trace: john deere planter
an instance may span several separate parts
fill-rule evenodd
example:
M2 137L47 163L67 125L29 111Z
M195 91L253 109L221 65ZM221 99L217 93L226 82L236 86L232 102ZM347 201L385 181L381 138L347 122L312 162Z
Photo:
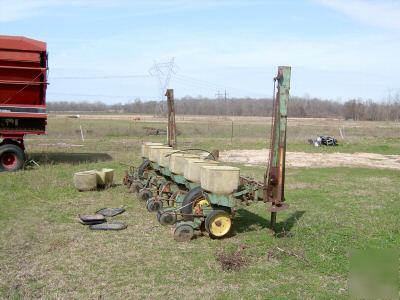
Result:
M201 159L200 155L184 150L179 150L157 143L143 143L141 153L143 161L137 169L132 169L126 173L125 182L132 192L138 193L138 198L144 202L148 210L152 212L157 212L157 219L163 225L174 225L174 238L178 241L189 241L193 236L195 231L207 232L211 238L221 238L227 236L232 228L235 211L243 204L248 205L255 201L271 202L271 228L275 225L277 212L288 207L284 203L284 182L285 168L287 103L289 97L290 67L279 67L278 74L274 79L278 92L274 96L274 114L272 120L271 148L268 167L263 183L240 175L240 169L235 167L222 165L214 160L210 159Z

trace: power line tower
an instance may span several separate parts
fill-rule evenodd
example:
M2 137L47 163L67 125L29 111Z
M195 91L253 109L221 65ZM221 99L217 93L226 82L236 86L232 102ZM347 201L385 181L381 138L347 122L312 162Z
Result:
M226 108L225 109L225 115L224 113L225 118L227 117L228 109L228 103L227 99L229 95L226 90L225 88L224 93L221 93L219 89L218 92L214 95L216 96L218 100L224 100L224 104Z
M219 89L218 92L214 95L216 96L218 100L224 99L226 101L229 95L226 90L225 88L224 93L221 93Z
M159 63L155 61L152 67L148 71L150 75L157 78L159 89L159 98L160 102L158 106L156 107L155 111L155 115L159 115L159 114L163 115L165 112L165 105L164 101L165 93L169 85L172 75L176 73L176 69L175 58L173 57L170 61L166 62Z

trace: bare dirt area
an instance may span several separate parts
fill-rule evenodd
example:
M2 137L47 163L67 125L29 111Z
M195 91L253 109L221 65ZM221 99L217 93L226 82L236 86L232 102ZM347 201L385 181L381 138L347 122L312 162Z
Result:
M371 153L327 153L316 153L294 152L287 152L286 157L286 165L290 167L336 167L340 166L351 167L361 167L385 169L396 169L400 170L400 155L386 155ZM226 162L238 163L252 165L266 165L269 154L269 149L263 149L259 150L231 150L220 152L220 160Z
M389 128L400 129L400 122L356 121L348 121L336 118L296 118L288 117L288 126L291 128L298 126L311 126L315 129L328 127L337 129L342 126L344 135L346 132L345 128L359 128L366 129L375 128L382 129ZM113 120L138 122L167 123L167 118L159 116L141 114L111 113L107 114L103 113L94 113L70 114L66 113L50 113L50 117L63 119L68 118L78 118L82 120ZM242 124L265 124L266 126L271 124L271 117L239 116L198 115L183 115L177 114L175 118L177 123L197 123L195 124L211 123Z

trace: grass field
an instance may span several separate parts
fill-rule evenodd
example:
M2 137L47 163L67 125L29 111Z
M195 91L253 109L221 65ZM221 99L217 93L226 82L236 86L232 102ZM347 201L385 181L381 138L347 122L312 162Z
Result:
M400 242L400 175L398 171L354 168L288 168L287 173L286 198L291 207L278 215L279 236L274 238L267 229L269 218L265 205L261 203L240 209L234 221L234 230L231 237L220 240L199 237L188 243L175 243L168 228L159 225L154 215L147 212L143 204L122 185L104 191L79 193L72 187L72 174L77 171L105 167L116 168L116 184L121 182L125 167L119 162L137 165L140 161L139 150L141 141L164 141L165 137L146 136L145 127L165 128L165 122L95 119L75 119L52 117L49 121L47 137L30 137L27 141L28 154L41 166L15 173L0 173L0 298L106 298L169 299L173 298L206 299L347 299L348 293L349 256L352 249L364 249L370 247L381 249L399 248ZM347 122L336 120L289 120L288 151L310 151L367 152L389 154L400 154L400 125L395 123ZM232 123L228 120L209 120L177 123L182 134L178 137L179 148L232 149L257 149L266 147L270 124L261 120L235 120L232 140ZM120 232L93 232L76 221L78 213L91 213L100 208L126 206L126 212L115 218L126 222L129 228ZM306 140L319 134L339 135L338 127L344 129L345 138L337 149L313 148L306 144ZM233 253L239 250L246 263L239 271L223 271L217 257L222 253ZM262 180L265 168L242 166L242 173ZM79 125L83 128L85 143L80 140Z

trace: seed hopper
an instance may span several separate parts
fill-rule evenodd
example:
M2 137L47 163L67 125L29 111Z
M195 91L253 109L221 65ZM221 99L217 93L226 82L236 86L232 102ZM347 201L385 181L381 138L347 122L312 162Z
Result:
M267 171L262 182L240 175L240 168L224 165L214 160L210 159L210 155L205 159L191 151L174 149L171 144L165 146L159 143L142 143L142 153L143 163L136 169L130 169L125 178L125 182L133 192L137 192L140 199L146 202L146 206L149 211L157 212L157 219L163 225L174 225L174 239L178 241L188 241L193 237L195 230L206 231L212 238L221 238L228 235L231 230L235 213L240 206L250 204L256 201L270 202L271 206L267 209L271 212L271 229L275 227L277 212L287 208L284 197L285 161L286 143L287 105L289 99L290 79L291 67L279 67L277 75L274 79L274 105L271 132L271 149Z

